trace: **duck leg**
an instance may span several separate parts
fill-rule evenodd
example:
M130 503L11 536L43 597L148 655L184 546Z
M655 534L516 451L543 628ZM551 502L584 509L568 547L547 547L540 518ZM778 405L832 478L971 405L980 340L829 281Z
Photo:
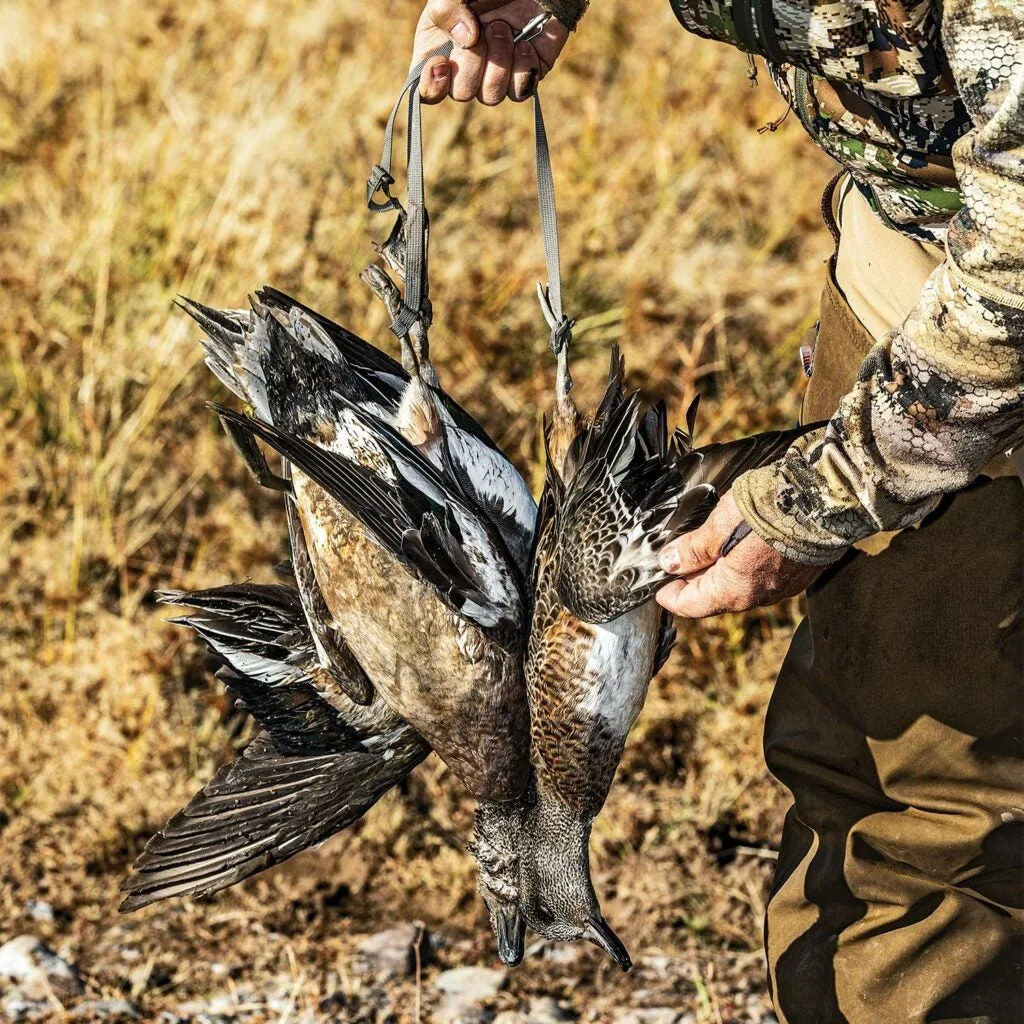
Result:
M404 365L407 360L407 348L412 350L412 368L405 366L410 375L421 374L431 386L437 387L437 377L429 356L428 330L432 323L432 305L426 291L428 276L424 267L424 294L421 301L417 319L410 329L407 337L401 338ZM374 243L374 249L388 268L392 270L401 282L406 284L407 218L406 212L402 209L385 243ZM383 267L372 266L360 277L384 303L394 323L403 307L402 295Z
M397 286L385 270L376 264L367 267L359 277L384 305L392 322L398 318L403 304L401 294ZM410 334L398 336L401 347L401 360L403 367L412 378L419 375L421 363L420 355L412 345Z
M228 436L255 480L263 487L293 495L291 480L273 473L251 432L242 425L228 420L221 416L221 422Z

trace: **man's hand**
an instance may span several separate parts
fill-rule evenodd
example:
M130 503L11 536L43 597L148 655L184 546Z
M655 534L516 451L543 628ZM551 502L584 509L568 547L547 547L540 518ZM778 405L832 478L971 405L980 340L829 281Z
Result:
M702 618L726 612L737 612L773 603L800 593L816 579L825 567L808 565L785 558L752 532L723 556L722 548L745 522L730 492L700 528L685 535L662 551L660 557L662 569L688 578L667 584L657 595L658 603L677 615L689 618Z
M457 45L450 58L434 58L424 69L419 92L424 102L437 103L449 96L461 103L476 99L487 105L496 105L506 98L520 102L532 96L538 82L551 70L567 39L568 31L557 19L550 19L541 34L530 42L513 45L513 38L528 22L543 11L534 0L480 0L471 7L465 0L429 0L417 24L412 64L416 64L431 51L450 39Z

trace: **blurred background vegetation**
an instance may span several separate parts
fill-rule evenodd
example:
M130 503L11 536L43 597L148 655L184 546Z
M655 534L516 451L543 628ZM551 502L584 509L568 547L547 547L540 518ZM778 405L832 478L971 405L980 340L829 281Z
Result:
M406 65L416 0L157 0L6 0L0 41L0 941L31 930L80 966L91 997L124 995L148 1020L197 1000L291 980L292 1019L431 1019L432 974L445 967L496 962L465 844L473 808L434 757L350 833L207 903L165 903L128 919L116 916L118 882L148 836L250 735L194 641L152 604L152 590L269 578L286 545L281 501L252 484L203 402L225 394L202 366L195 328L172 305L177 292L217 306L245 306L247 292L267 281L288 291L384 347L392 343L381 311L356 278L388 225L364 211L364 182ZM764 74L752 90L741 54L686 35L665 3L597 1L544 90L558 186L567 310L580 318L575 372L584 397L597 395L613 340L623 345L633 385L667 401L677 421L696 389L704 394L700 437L717 439L793 422L799 398L798 343L813 321L828 243L817 204L831 167L789 118L777 132L756 131L786 109ZM764 706L799 605L792 602L768 611L684 626L673 660L656 682L594 836L595 877L609 916L641 964L631 977L614 976L596 952L536 954L510 978L497 1009L549 994L586 1020L612 1020L627 1007L673 1006L701 1021L758 1021L768 1009L760 957L760 920L785 800L762 766L760 737ZM541 481L540 429L553 378L533 286L544 273L534 193L530 109L449 105L425 111L436 360L448 390L477 415L535 485ZM351 951L364 936L412 920L440 938L439 965L386 987L351 969ZM32 915L32 899L52 905L52 920Z

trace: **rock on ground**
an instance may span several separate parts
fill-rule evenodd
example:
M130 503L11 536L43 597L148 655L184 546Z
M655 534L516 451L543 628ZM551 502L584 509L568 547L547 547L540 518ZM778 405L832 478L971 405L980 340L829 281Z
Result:
M139 1009L132 1003L122 999L101 999L97 1000L85 1000L76 1005L69 1015L71 1020L90 1020L117 1021L138 1020L141 1015Z
M418 940L421 966L429 962L433 949L433 943L421 925L407 924L377 933L362 941L357 948L354 963L355 970L361 974L371 976L378 981L396 980L411 976L415 972L416 956L416 945Z
M651 1008L645 1009L632 1010L616 1018L614 1024L677 1024L682 1015L680 1010L669 1008Z
M470 966L448 969L439 975L436 981L436 988L450 997L466 1002L480 1002L496 996L506 984L508 975L504 969Z
M60 957L34 936L26 934L12 939L0 947L0 977L15 981L26 999L41 1001L55 997L62 1002L83 993L83 985L75 967Z

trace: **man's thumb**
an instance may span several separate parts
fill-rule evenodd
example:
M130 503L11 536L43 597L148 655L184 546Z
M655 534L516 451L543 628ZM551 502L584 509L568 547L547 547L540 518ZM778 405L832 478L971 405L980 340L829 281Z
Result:
M428 16L435 26L442 30L460 47L467 48L474 46L478 41L480 32L478 20L467 3L456 0L429 0L427 7Z
M709 520L696 530L686 534L666 546L659 554L659 561L663 571L676 575L690 575L707 568L717 560L721 545L716 542L717 532Z

